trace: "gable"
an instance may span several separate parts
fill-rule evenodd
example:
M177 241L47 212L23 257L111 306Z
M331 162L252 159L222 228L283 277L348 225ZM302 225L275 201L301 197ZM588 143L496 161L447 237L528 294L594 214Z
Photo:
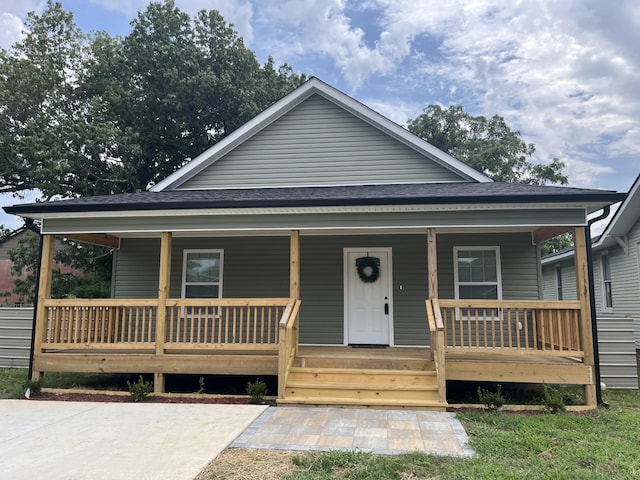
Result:
M256 187L320 186L388 184L426 182L452 182L469 181L456 173L413 149L321 96L314 94L265 128L181 185L177 189L192 189Z

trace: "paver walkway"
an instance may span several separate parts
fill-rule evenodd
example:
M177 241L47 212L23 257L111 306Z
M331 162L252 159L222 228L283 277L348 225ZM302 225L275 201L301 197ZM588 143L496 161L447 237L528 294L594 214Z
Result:
M412 452L459 456L471 456L475 453L468 445L468 438L464 429L453 413L420 411L378 410L321 408L279 407L270 408L259 417L232 443L230 447L293 450L358 450L382 454L398 454Z

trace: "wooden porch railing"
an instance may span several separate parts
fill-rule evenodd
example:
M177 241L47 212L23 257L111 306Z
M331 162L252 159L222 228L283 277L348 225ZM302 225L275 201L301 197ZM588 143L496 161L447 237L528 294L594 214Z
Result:
M580 303L576 301L524 301L494 300L450 300L440 299L439 304L445 327L446 351L458 354L488 352L492 354L516 354L520 353L559 356L584 357L580 334Z
M438 385L439 399L440 403L446 403L446 375L445 368L446 364L445 359L445 329L440 310L439 304L437 299L432 300L428 299L426 302L427 315L430 333L431 353L435 365Z
M301 304L300 300L292 299L287 306L279 323L279 351L278 374L278 398L284 398L284 394L288 375L298 351L299 335L299 309Z
M275 353L279 348L279 323L289 303L289 299L168 299L166 303L167 308L164 349L195 350L219 349L240 350L271 350ZM45 334L42 340L42 350L62 349L66 350L95 349L115 350L120 349L154 350L156 341L157 299L44 299L45 320Z
M220 349L231 350L235 349L248 350L255 349L276 351L279 347L279 334L278 323L285 312L289 299L217 299L213 300L193 299L167 299L167 332L168 336L165 347L168 350L172 348L187 349Z
M101 348L107 344L110 349L131 348L133 344L138 348L153 350L155 341L155 329L154 324L157 311L157 299L133 299L129 300L113 299L44 299L45 320L45 337L42 342L42 349Z

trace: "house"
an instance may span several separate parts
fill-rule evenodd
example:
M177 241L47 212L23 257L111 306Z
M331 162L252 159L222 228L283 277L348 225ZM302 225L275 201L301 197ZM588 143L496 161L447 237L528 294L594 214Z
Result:
M594 239L592 243L593 284L600 349L600 363L604 382L609 386L621 388L638 388L638 369L636 355L640 348L640 175L632 186L627 197L616 211L600 236ZM576 299L575 284L575 251L571 248L542 258L544 299L565 300Z
M7 206L5 211L40 222L44 242L37 311L34 356L34 377L48 371L154 373L154 390L163 392L166 373L278 375L278 403L445 408L447 380L575 384L584 386L586 405L596 405L585 239L587 215L625 198L613 191L496 183L331 86L313 78L146 192ZM111 300L49 299L53 240L57 235L116 248ZM578 300L542 301L538 243L565 231L575 232Z
M4 307L9 306L22 306L22 301L18 295L13 293L14 285L14 277L12 271L12 267L13 263L10 256L10 252L19 245L19 242L27 235L27 230L24 226L11 232L7 236L0 240L0 296L1 294L0 306Z

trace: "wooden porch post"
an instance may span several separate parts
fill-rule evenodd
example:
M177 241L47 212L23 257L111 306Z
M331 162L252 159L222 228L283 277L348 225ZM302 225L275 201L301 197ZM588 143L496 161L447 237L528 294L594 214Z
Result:
M300 237L299 230L291 230L290 235L290 299L300 299Z
M32 353L33 357L42 352L42 345L45 339L47 322L47 311L43 300L50 298L51 292L53 265L55 246L55 237L52 235L44 235L43 240L39 279L36 318L36 326L34 334L34 350ZM38 380L42 378L42 371L32 370L32 380Z
M427 249L428 271L428 298L433 299L438 298L438 289L437 266L437 256L436 233L435 228L427 228Z
M595 359L593 348L592 327L592 323L590 303L590 294L586 244L586 235L583 227L576 227L574 230L574 245L576 278L577 296L580 303L580 335L582 346L584 353L584 363L592 368L592 383L589 385L584 385L584 392L585 404L591 406L596 406L597 402L596 396L595 373L594 369Z
M171 265L172 237L171 232L163 232L161 238L159 274L158 303L156 317L156 355L160 356L164 354L164 348L166 336L166 304L169 292L170 271ZM165 374L156 372L154 375L154 393L164 393L164 388Z

